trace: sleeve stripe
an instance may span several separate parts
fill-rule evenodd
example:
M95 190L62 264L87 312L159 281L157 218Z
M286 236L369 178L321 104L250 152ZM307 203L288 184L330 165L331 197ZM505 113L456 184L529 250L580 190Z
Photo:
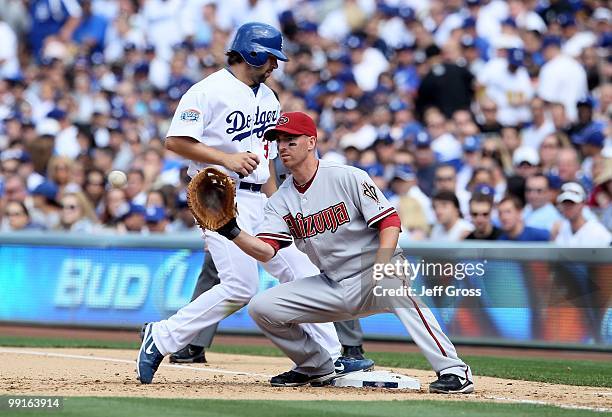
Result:
M395 208L391 207L386 210L378 214L371 219L367 222L368 226L369 227L370 227L375 223L380 220L390 215L395 212Z
M276 255L278 251L281 247L281 243L278 242L278 241L266 238L258 238L263 242L264 242L268 244L274 249L274 253L273 257L276 256Z
M291 235L285 234L265 233L260 233L256 235L256 237L263 238L267 238L275 240L291 242L293 242Z

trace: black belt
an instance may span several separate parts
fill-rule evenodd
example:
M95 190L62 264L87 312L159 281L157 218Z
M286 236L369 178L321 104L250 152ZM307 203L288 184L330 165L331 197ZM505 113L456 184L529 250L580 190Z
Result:
M246 182L240 182L238 188L242 190L246 190L256 192L260 192L262 188L262 184L258 184Z

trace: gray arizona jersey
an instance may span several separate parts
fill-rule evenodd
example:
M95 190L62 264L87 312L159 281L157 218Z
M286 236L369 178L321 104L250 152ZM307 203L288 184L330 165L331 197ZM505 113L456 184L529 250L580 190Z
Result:
M297 190L292 177L288 178L268 201L265 210L265 219L258 237L276 240L284 247L290 245L293 239L297 245L324 274L336 281L357 275L363 270L372 267L379 242L378 229L372 227L375 223L396 212L394 208L375 185L366 172L350 166L320 160L318 169L312 181L303 193ZM398 248L396 253L402 252Z

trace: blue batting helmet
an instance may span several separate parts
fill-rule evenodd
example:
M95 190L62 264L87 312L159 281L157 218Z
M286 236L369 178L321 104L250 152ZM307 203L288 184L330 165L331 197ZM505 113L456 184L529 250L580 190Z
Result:
M263 66L268 61L268 53L283 61L288 61L288 57L282 52L282 36L281 32L272 26L262 23L253 22L247 23L239 27L229 50L239 53L242 57L249 65L257 67Z

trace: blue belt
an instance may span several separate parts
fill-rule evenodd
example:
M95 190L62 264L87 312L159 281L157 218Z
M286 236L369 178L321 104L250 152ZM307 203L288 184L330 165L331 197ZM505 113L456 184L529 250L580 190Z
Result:
M238 188L242 190L246 190L254 192L260 192L262 188L262 184L258 184L246 182L240 182L238 186Z

